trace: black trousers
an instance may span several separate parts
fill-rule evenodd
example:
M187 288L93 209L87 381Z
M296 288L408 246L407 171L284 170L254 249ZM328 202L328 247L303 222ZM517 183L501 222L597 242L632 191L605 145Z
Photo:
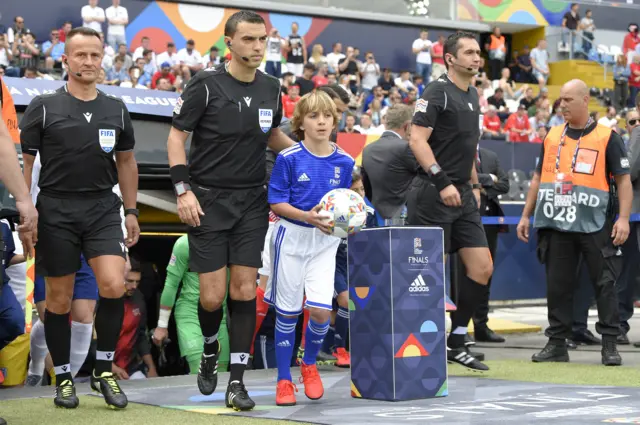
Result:
M599 320L595 327L598 334L616 336L619 332L619 318L617 293L615 284L622 268L622 258L617 247L613 246L611 235L611 224L606 224L601 231L591 234L562 232L545 228L538 232L538 258L545 265L547 281L547 297L549 326L544 333L549 339L564 339L571 338L573 321L574 295L578 283L576 279L581 253L587 266L590 279L594 289L597 303Z
M490 289L492 278L490 278L488 283L485 287L484 295L476 310L473 317L474 325L474 329L479 329L487 327L489 309ZM497 249L498 236L500 228L494 225L492 226L484 226L485 231L489 248L494 265L495 263L495 257ZM462 261L458 262L462 265Z

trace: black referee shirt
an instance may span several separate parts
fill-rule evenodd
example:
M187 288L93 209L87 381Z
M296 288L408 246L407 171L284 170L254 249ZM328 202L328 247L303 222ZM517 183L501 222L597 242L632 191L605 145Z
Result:
M477 90L470 85L467 91L460 90L445 74L437 80L429 84L421 97L416 103L412 124L433 129L428 142L435 156L437 162L453 183L467 183L471 177L471 170L474 165L480 134L480 108ZM419 173L426 174L425 170L420 166Z
M98 91L98 96L93 101L83 101L72 96L65 85L53 93L35 97L26 110L20 124L21 132L20 136L23 152L34 155L39 151L42 166L39 181L41 192L50 196L69 198L75 197L100 196L111 191L118 182L118 175L113 153L133 150L135 143L133 126L126 106L121 100Z
M266 180L265 152L272 128L277 128L282 118L282 105L279 80L257 70L254 81L250 83L240 82L230 75L223 64L200 72L190 81L178 101L174 110L173 125L176 129L187 132L193 132L189 162L190 177L194 183L210 187L238 189L262 186Z

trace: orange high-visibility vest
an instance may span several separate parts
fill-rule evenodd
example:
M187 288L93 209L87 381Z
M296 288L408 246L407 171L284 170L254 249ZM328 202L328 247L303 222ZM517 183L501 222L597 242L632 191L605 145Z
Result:
M594 129L581 137L574 168L570 170L578 140L565 136L565 143L560 152L559 166L556 171L556 161L565 125L553 127L548 134L544 142L544 157L538 160L543 161L538 195L534 217L534 228L549 228L567 232L593 233L602 229L607 218L610 194L610 187L606 167L606 151L611 135L612 129L597 123ZM564 189L571 187L570 202ZM562 181L571 183L571 185L562 184ZM565 196L561 200L557 196Z
M15 144L20 144L20 140L18 122L17 116L14 103L12 97L8 88L2 79L0 79L0 98L2 106L2 117L11 137Z
M506 53L506 48L505 37L501 35L500 37L497 37L493 34L491 34L490 39L490 45L489 50L501 50Z

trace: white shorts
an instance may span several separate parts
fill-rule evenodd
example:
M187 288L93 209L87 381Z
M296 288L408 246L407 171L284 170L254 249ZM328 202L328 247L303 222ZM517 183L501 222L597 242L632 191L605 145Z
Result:
M270 264L271 266L270 249L271 241L271 237L275 223L270 221L269 224L265 239L264 247L262 253L262 267L258 270L259 276L270 276L271 269Z
M269 278L265 295L265 302L275 306L277 313L285 315L298 315L302 313L303 301L306 294L305 308L311 307L332 310L336 256L337 251L340 241L337 237L325 235L319 229L301 226L282 219L274 225L271 237L271 256L272 272Z
M303 74L304 64L300 63L292 63L286 62L287 71L292 73L297 77L301 77Z

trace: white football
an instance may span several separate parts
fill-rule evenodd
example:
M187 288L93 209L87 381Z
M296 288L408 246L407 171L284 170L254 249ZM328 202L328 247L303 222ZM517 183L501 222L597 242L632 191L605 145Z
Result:
M345 238L350 234L358 233L365 225L367 216L366 205L363 198L355 192L349 189L334 189L327 193L322 199L320 203L322 208L320 213L327 216L328 220L328 225L332 235L341 238Z

